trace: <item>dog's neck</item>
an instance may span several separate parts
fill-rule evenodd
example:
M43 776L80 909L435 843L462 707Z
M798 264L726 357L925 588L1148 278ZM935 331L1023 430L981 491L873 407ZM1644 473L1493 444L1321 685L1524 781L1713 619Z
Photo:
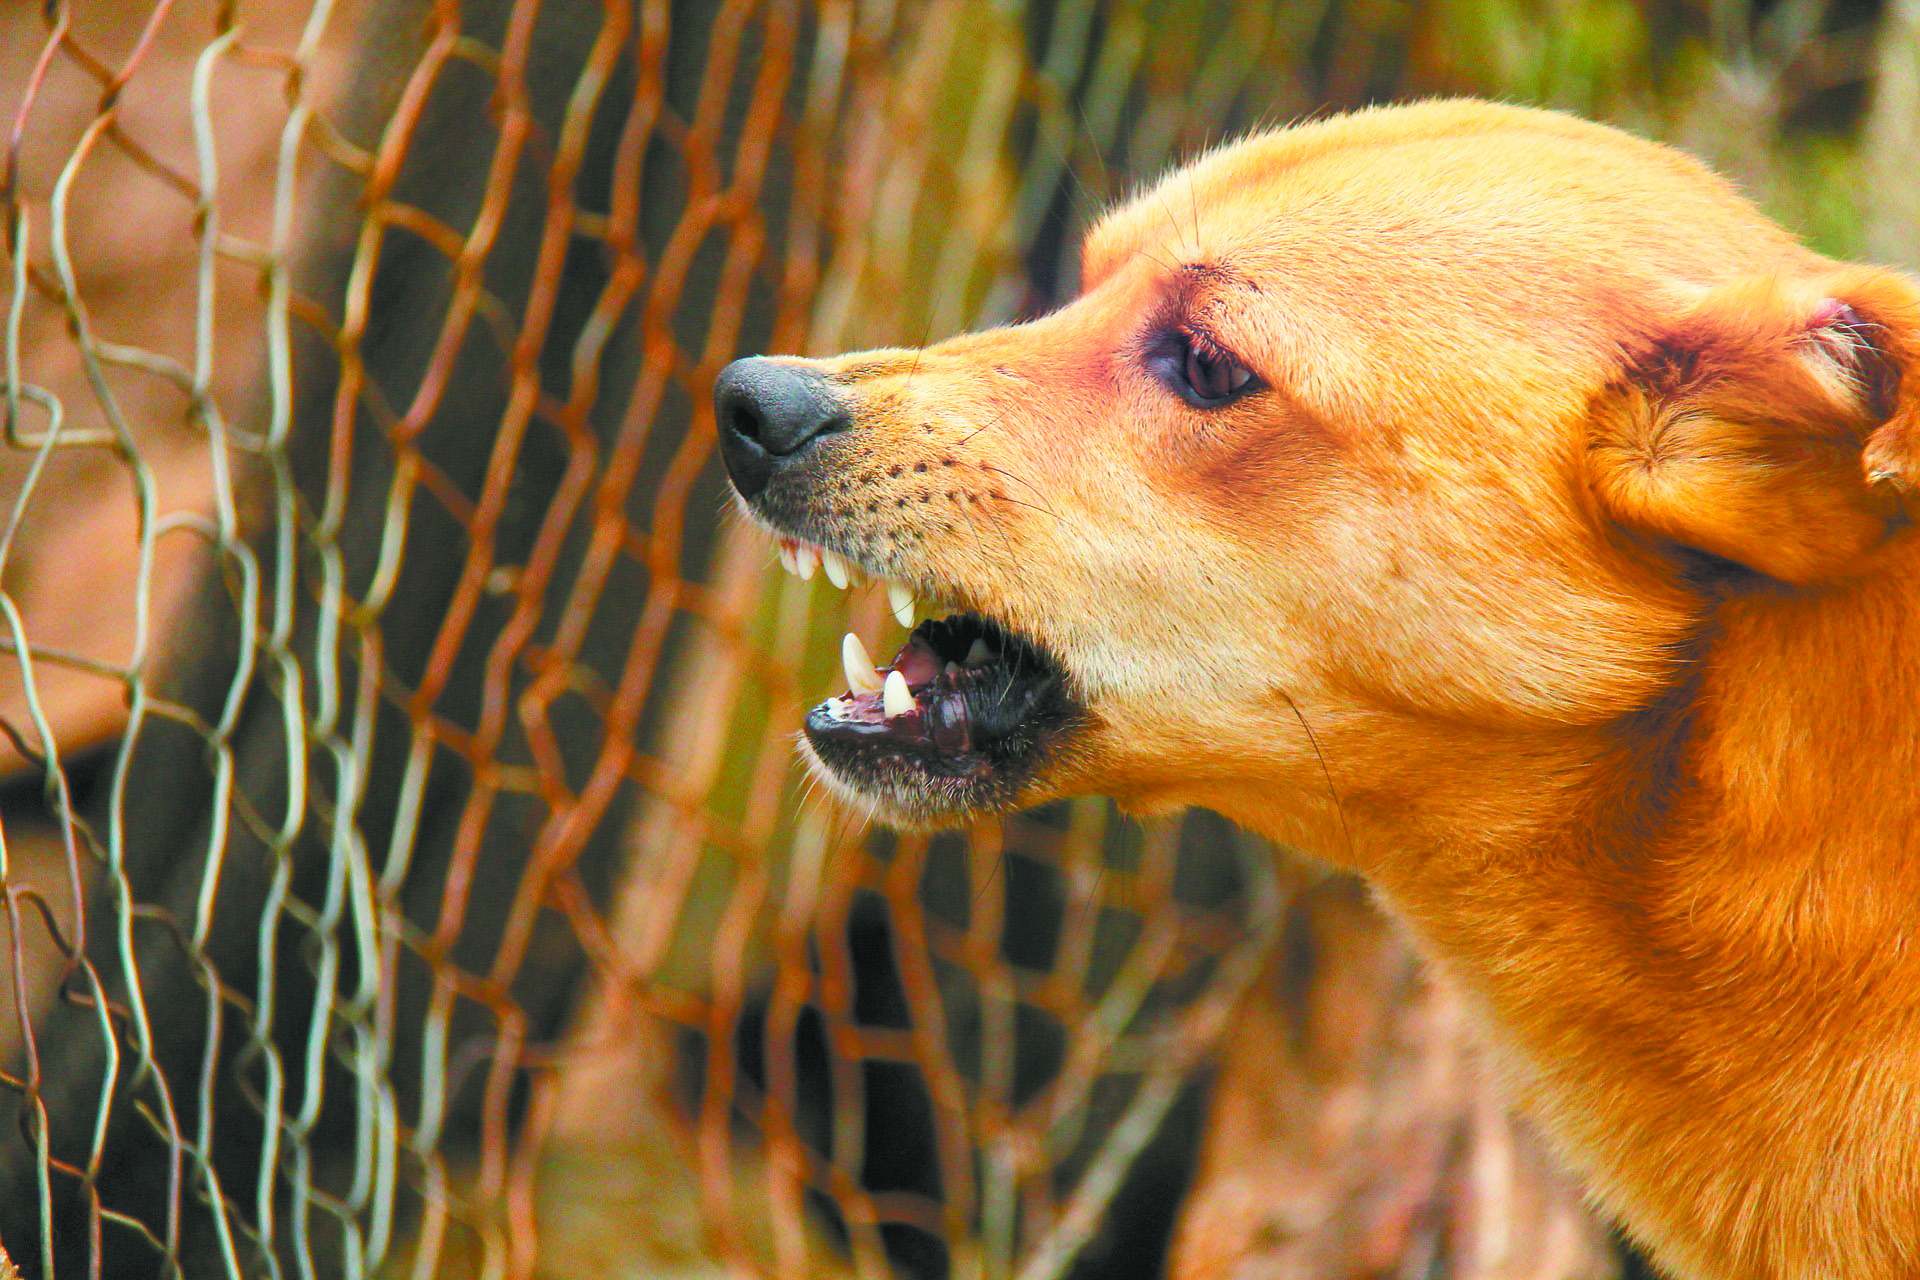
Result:
M1920 1076L1920 810L1910 776L1920 765L1920 593L1920 558L1908 553L1884 572L1818 593L1751 595L1721 604L1703 641L1683 719L1652 708L1636 726L1581 735L1550 752L1531 739L1506 767L1550 770L1533 810L1490 823L1423 821L1407 849L1378 848L1367 870L1437 963L1480 1002L1520 1098L1544 1116L1606 1202L1684 1206L1681 1184L1714 1227L1699 1273L1721 1275L1727 1257L1753 1260L1752 1275L1777 1274L1758 1260L1790 1258L1823 1231L1877 1229L1854 1215L1889 1194L1920 1195L1920 1136L1911 1124L1887 1126ZM1807 1142L1785 1165L1806 1170L1798 1204L1826 1204L1831 1221L1794 1220L1746 1184L1742 1149ZM1844 1168L1828 1169L1835 1133L1859 1140ZM1500 765L1466 759L1461 772Z

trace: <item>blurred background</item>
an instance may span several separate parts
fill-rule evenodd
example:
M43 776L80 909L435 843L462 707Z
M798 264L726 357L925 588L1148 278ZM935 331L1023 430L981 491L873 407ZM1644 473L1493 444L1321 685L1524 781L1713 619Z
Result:
M0 1247L24 1276L1594 1277L1643 1274L1630 1249L1583 1209L1485 1078L1454 995L1429 981L1355 883L1248 839L1207 813L1140 826L1094 798L927 840L867 830L803 788L790 749L801 708L838 689L837 637L894 635L880 592L796 581L727 514L708 397L714 374L736 354L915 344L1044 310L1074 293L1077 234L1100 209L1198 150L1241 132L1371 103L1456 93L1560 107L1677 143L1718 166L1826 253L1920 267L1920 2L1635 3L1630 0L1172 0L55 0L0 8L6 287L0 506Z

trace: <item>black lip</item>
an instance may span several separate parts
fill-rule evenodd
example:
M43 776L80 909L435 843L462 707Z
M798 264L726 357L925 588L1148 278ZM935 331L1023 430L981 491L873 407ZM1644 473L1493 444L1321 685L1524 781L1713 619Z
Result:
M825 702L809 710L804 723L806 738L822 765L856 792L890 803L895 810L920 822L1013 806L1052 755L1060 740L1084 718L1062 666L1039 646L974 614L923 622L913 633L948 661L959 661L976 637L987 637L1002 655L996 663L952 676L942 674L915 687L916 710L890 719L835 716Z

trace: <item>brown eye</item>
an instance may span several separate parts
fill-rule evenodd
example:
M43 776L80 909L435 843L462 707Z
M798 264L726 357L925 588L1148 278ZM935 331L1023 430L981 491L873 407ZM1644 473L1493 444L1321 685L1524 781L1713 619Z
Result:
M1183 379L1195 398L1202 402L1222 402L1246 387L1252 380L1253 375L1247 367L1225 354L1206 351L1190 339L1186 343L1181 370Z

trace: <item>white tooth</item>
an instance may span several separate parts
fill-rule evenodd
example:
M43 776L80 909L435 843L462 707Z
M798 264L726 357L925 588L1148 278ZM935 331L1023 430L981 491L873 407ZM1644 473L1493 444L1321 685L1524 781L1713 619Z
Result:
M944 666L944 674L951 678L959 674L964 670L959 663L949 662Z
M844 590L848 586L850 578L849 567L846 561L830 550L822 550L821 555L822 567L828 580L837 588Z
M783 569L792 574L797 574L797 564L793 547L783 541L778 547L778 557Z
M837 697L829 697L824 704L828 714L835 719L845 719L847 702Z
M970 667L984 665L993 661L996 656L995 651L988 647L984 640L976 637L964 659L964 665Z
M844 673L850 690L856 694L878 692L882 687L882 680L857 634L850 631L844 636L842 651Z
M796 545L793 553L796 567L795 571L803 581L810 580L813 576L820 563L818 549L805 543Z
M902 674L897 668L888 671L884 681L882 700L884 713L889 719L915 710L915 701Z
M915 601L912 592L906 586L890 581L887 585L888 596L891 612L902 627L912 629L915 622Z

